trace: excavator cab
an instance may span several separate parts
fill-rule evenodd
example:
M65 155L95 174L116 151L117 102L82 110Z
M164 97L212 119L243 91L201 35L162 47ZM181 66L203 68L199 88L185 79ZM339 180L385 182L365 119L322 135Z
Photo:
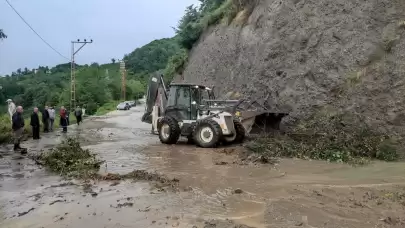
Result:
M168 99L164 114L166 116L170 116L178 121L189 120L195 121L199 118L197 117L202 114L201 111L206 105L204 102L206 100L214 99L212 91L208 87L190 84L178 84L171 84L169 90Z

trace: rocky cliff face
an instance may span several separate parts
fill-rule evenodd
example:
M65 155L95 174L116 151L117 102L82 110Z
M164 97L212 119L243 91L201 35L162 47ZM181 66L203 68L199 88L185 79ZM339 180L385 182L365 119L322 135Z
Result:
M397 0L258 0L253 12L243 15L247 12L240 12L230 25L220 24L209 28L202 36L191 52L188 64L182 77L176 79L216 86L216 92L222 94L231 91L239 92L249 99L257 100L276 112L288 112L291 116L284 123L291 123L310 114L316 108L331 107L337 110L344 110L364 115L369 123L376 125L381 129L405 134L405 37L405 0Z

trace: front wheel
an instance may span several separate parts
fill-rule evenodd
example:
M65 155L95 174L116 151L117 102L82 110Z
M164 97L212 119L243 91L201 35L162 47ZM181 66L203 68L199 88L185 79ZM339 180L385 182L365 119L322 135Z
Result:
M158 126L159 138L162 143L167 144L176 144L180 136L181 131L177 121L173 118L165 116L159 123Z
M209 119L205 120L203 120L198 123L193 134L193 137L196 144L201 147L206 148L211 148L216 147L219 141L222 137L222 130L218 123L213 120Z
M232 144L235 143L241 143L244 141L246 134L245 128L244 127L241 122L235 119L234 118L234 122L235 134L232 136L224 137L223 143L226 145Z

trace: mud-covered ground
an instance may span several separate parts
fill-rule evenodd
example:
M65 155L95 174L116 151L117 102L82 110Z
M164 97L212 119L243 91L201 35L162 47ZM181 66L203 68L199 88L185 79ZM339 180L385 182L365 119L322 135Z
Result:
M102 165L101 174L112 173L127 174L134 170L144 170L161 175L146 181L141 178L132 179L86 182L66 180L39 167L29 158L14 155L10 147L1 147L0 152L0 228L78 227L95 228L106 227L110 228L125 227L217 227L221 228L242 227L349 227L357 228L382 227L405 227L405 163L374 163L368 166L357 168L342 164L330 164L319 161L306 161L291 159L282 159L277 165L242 163L238 156L239 148L200 149L183 143L173 146L160 145L157 136L150 135L150 125L139 122L144 110L141 106L126 112L114 112L107 116L89 119L82 126L72 126L69 130L69 135L79 137L84 147L89 148L107 162ZM24 143L31 155L53 147L67 136L57 133L43 135L39 142L28 141ZM162 177L180 180L175 188L166 188L155 181Z

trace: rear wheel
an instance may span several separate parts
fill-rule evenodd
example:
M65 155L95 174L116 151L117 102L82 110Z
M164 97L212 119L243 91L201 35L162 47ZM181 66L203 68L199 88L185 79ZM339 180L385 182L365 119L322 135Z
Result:
M218 123L213 120L209 119L205 120L203 120L198 123L193 133L193 137L196 144L201 147L205 148L209 148L216 147L219 141L222 137L222 130Z
M158 125L159 137L160 141L165 144L176 144L180 136L181 131L179 126L176 120L170 117L165 116Z

